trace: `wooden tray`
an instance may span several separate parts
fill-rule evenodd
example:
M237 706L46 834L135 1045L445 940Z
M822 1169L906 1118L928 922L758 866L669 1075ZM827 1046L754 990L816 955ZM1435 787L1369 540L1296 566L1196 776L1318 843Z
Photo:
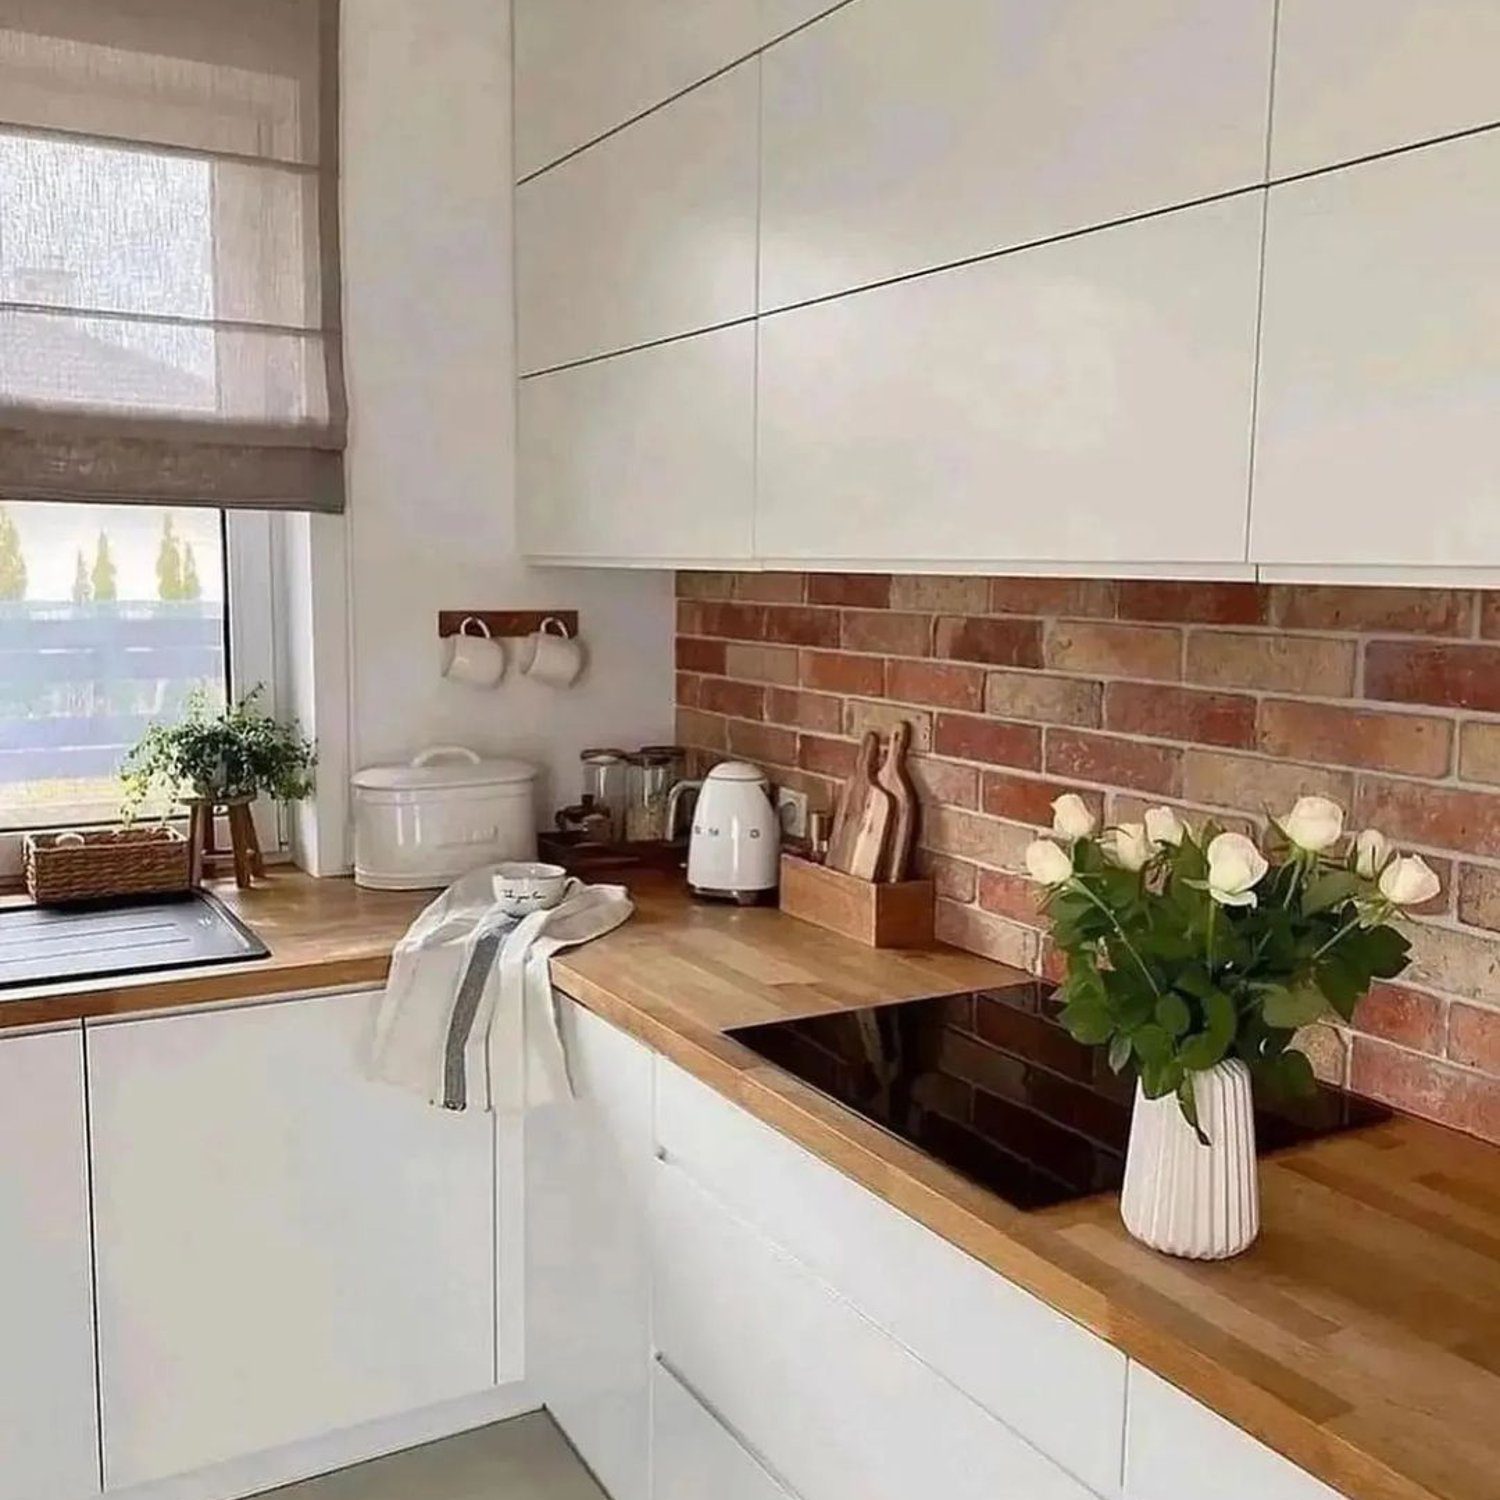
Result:
M932 880L880 883L867 882L789 853L781 856L780 908L785 913L876 948L930 948L934 942L935 889Z
M561 866L581 878L591 875L645 869L681 871L687 859L687 844L684 839L672 842L652 841L629 843L587 843L578 834L544 831L538 836L538 857L543 861Z

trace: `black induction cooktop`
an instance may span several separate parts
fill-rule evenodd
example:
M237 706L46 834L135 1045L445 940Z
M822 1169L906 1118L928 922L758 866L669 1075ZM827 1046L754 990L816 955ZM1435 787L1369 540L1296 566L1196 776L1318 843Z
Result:
M1102 1049L1076 1043L1062 1027L1050 986L1028 983L1002 989L898 1003L743 1028L729 1034L761 1056L1022 1209L1038 1209L1120 1187L1135 1079L1112 1074ZM1275 1106L1257 1102L1257 1137L1262 1154L1390 1118L1390 1112L1356 1095L1320 1085L1315 1095Z

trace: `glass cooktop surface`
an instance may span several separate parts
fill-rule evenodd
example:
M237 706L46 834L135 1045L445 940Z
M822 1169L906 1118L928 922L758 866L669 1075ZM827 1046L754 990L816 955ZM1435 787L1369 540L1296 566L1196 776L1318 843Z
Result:
M1003 989L912 1001L736 1029L729 1034L762 1057L1024 1210L1047 1207L1120 1187L1135 1078L1111 1073L1102 1049L1074 1042L1057 1018L1060 1008L1047 985L1025 984ZM1262 1154L1389 1118L1391 1112L1360 1097L1321 1084L1315 1096L1282 1104L1257 1101L1258 1142Z

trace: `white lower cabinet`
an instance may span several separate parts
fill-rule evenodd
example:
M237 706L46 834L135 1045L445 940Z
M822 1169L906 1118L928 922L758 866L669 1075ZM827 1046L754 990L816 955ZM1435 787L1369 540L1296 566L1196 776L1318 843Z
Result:
M652 1183L652 1224L655 1256L654 1329L659 1356L800 1500L908 1500L915 1495L941 1495L946 1500L993 1500L1010 1495L1031 1500L1083 1500L1091 1493L780 1249L737 1219L678 1167L664 1162Z
M1125 1495L1130 1500L1246 1500L1343 1500L1335 1491L1140 1365L1130 1364Z
M494 1123L490 1115L437 1112L421 1100L364 1078L361 1067L377 996L348 994L92 1026L88 1034L105 1480L111 1489L177 1474L488 1390L496 1371Z
M527 1289L528 1379L613 1500L646 1500L648 1490L650 1279L645 1205L652 1155L652 1053L568 999L559 998L559 1014L576 1098L537 1109L527 1121Z
M658 1137L666 1156L750 1226L769 1238L917 1356L971 1396L989 1413L1093 1489L1108 1494L1119 1484L1127 1360L1118 1350L989 1269L668 1062L658 1068L657 1105Z
M653 1363L651 1378L651 1435L653 1458L652 1500L775 1500L788 1500L791 1492L757 1459L734 1433L659 1359Z
M0 1038L0 1219L0 1500L80 1500L99 1491L85 1122L81 1031L76 1027L64 1031Z

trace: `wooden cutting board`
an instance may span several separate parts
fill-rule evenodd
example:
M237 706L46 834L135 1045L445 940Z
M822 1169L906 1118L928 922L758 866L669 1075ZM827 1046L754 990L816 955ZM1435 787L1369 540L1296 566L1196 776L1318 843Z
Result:
M894 809L890 795L876 784L880 757L880 738L876 732L868 731L862 739L857 753L855 770L841 794L827 861L830 867L866 880L877 879Z
M907 763L912 741L912 726L903 720L893 730L877 775L877 783L892 799L892 819L878 878L888 882L899 882L908 878L916 836L918 807L915 790L910 778Z

